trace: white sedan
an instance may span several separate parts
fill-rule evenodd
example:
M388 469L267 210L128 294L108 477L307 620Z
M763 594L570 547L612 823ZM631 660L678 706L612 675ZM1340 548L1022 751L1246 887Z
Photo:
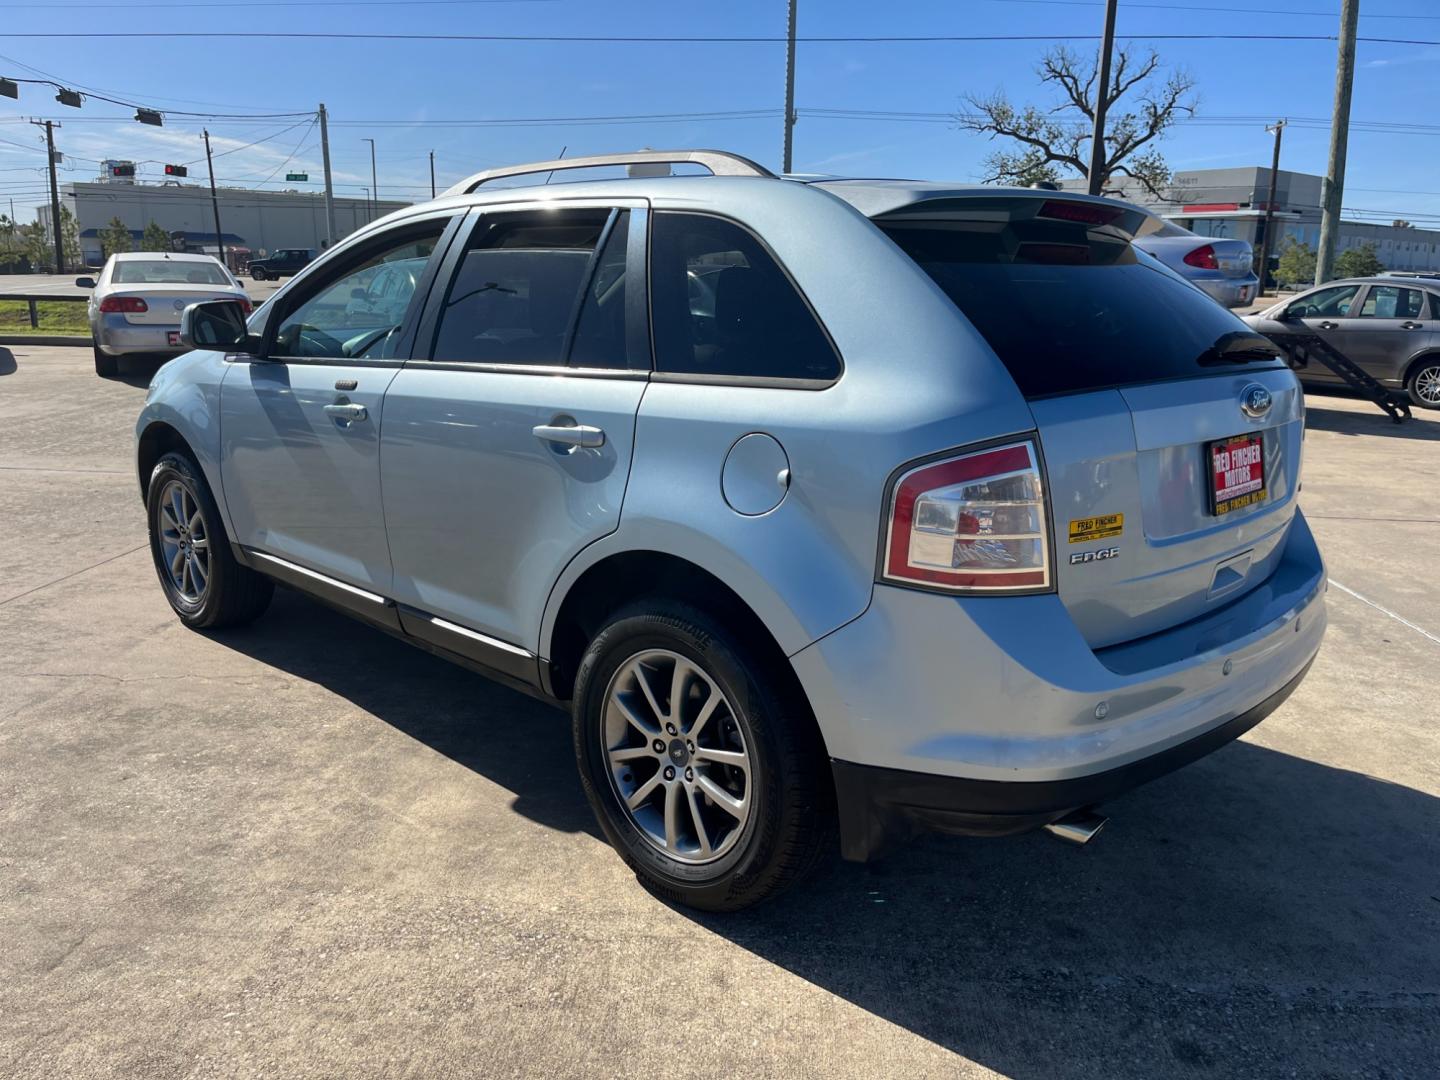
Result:
M217 299L240 300L248 313L251 304L240 282L215 258L209 255L155 252L134 252L111 255L97 279L77 277L76 286L94 289L87 310L94 346L95 371L104 378L117 374L118 357L131 354L174 355L185 351L179 340L180 315L188 304Z

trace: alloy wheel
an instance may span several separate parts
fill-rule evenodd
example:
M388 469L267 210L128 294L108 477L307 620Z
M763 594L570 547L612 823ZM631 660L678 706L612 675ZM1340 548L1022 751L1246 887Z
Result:
M611 681L605 697L602 734L612 786L627 816L651 845L677 861L694 864L711 862L726 855L738 842L752 813L754 760L746 722L716 681L695 662L669 650L652 649L637 653L622 664Z
M1414 384L1416 396L1429 405L1440 406L1440 365L1433 365L1424 368L1416 374Z
M170 480L163 489L158 504L157 532L159 536L163 568L173 589L187 603L198 604L204 599L210 576L210 551L208 530L199 504L193 493L180 481Z

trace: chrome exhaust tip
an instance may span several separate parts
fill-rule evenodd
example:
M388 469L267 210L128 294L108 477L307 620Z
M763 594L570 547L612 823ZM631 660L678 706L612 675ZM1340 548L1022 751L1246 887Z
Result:
M1062 839L1082 846L1090 842L1104 827L1108 820L1105 816L1086 810L1078 810L1044 826L1045 830Z

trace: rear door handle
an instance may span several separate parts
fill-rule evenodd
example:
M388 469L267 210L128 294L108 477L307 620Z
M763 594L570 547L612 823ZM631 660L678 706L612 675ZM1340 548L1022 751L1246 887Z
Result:
M550 425L536 425L532 430L535 437L543 441L579 448L599 448L605 444L605 432L597 427L582 425Z
M365 421L368 419L368 410L366 406L349 402L323 405L324 412L328 415L347 424Z
M1423 323L1412 321L1408 321L1401 324L1401 328L1407 330L1417 330L1423 328Z
M1324 330L1332 330L1338 328L1338 324L1330 321L1322 321L1318 324L1318 328Z

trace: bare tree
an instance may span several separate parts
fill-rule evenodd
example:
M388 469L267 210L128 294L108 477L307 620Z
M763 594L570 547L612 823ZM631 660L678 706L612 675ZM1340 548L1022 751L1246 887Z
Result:
M1097 67L1062 45L1047 52L1036 68L1040 82L1059 89L1059 102L1050 106L1014 106L1003 92L964 96L969 111L957 114L956 121L962 129L1010 140L1014 145L988 156L986 181L1026 185L1041 181L1056 182L1068 173L1088 180L1090 154L1087 147L1093 136ZM1178 118L1195 113L1194 78L1180 69L1164 75L1158 56L1153 50L1141 58L1127 45L1116 49L1107 96L1106 150L1102 191L1118 190L1118 178L1129 177L1160 198L1171 173L1156 143ZM1116 104L1129 94L1128 111L1121 111Z

